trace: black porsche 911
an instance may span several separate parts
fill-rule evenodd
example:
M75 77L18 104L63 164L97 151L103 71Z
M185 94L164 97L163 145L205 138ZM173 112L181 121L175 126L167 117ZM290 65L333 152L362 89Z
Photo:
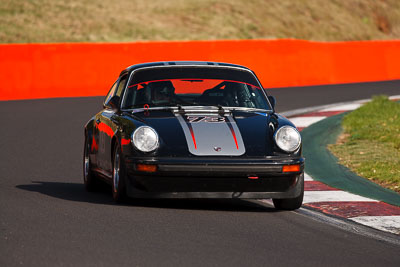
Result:
M276 208L290 210L299 208L303 202L304 184L304 159L302 155L301 137L295 126L288 119L274 112L275 98L267 95L254 73L246 67L226 63L204 62L156 62L134 65L123 70L105 98L103 108L85 125L84 170L84 181L87 191L94 191L98 186L99 178L111 184L113 197L118 202L129 198L230 198L259 199L272 198Z

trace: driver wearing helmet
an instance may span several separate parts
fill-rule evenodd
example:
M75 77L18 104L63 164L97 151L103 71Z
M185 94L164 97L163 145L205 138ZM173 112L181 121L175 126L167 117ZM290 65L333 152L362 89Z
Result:
M157 82L152 82L148 84L148 89L150 90L151 98L152 103L157 104L173 103L176 98L175 91L175 89L171 81L159 81Z

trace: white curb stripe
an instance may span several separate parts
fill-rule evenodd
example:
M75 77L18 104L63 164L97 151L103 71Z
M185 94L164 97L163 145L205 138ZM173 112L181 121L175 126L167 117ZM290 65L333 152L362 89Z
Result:
M314 180L311 176L306 173L304 173L304 181L313 181Z
M400 95L393 95L395 96L390 96L389 99L391 100L395 100L400 99Z
M343 191L306 191L305 190L303 203L324 202L345 202L349 201L362 202L379 202L376 200L372 199L353 194Z
M296 117L290 118L290 121L297 127L307 127L314 123L315 123L322 120L326 118L325 116L313 116L311 117Z
M360 103L353 103L349 104L339 105L334 107L328 108L321 110L322 112L329 111L345 111L354 110L358 108L363 105Z
M361 217L348 218L351 220L358 223L371 227L384 231L393 233L398 234L400 234L400 216L359 216Z

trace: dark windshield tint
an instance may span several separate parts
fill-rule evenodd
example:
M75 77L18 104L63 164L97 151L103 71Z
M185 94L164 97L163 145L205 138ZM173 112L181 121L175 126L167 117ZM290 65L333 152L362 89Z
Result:
M162 71L152 72L153 75L146 75L147 72L142 75L135 74L129 83L125 93L121 107L125 109L152 107L174 106L178 105L185 106L215 106L254 108L270 110L271 109L262 90L258 85L257 81L252 73L234 70L235 71L217 71L211 72L207 68L205 72L199 69L193 69L189 72L185 69L174 69L173 73L168 67ZM166 79L165 76L176 76L173 78ZM224 76L232 79L219 79ZM162 78L160 79L148 79L151 77ZM208 76L208 78L203 78L200 76ZM168 69L168 73L164 72Z
M206 79L171 79L169 80L150 81L131 85L126 89L126 94L122 106L123 109L136 108L141 108L147 106L151 107L172 106L180 105L185 106L212 106L241 107L265 109L270 109L260 88L253 85L234 81Z

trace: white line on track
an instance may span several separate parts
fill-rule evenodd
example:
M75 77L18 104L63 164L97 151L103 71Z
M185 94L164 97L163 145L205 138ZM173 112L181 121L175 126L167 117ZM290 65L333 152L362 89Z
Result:
M329 111L345 111L354 110L358 108L363 104L359 103L350 103L348 104L339 105L332 107L323 109L322 112Z
M348 218L351 220L358 223L375 228L381 230L397 234L400 234L400 216L359 216L361 217Z
M400 95L393 95L395 96L390 96L389 99L394 100L400 99Z
M353 194L343 191L306 191L305 190L303 203L325 202L346 202L350 201L361 202L379 202L376 200L372 199Z
M311 117L296 117L290 118L290 121L297 127L306 127L310 126L310 125L322 120L326 118L325 116L313 116Z
M311 176L306 173L304 173L304 181L313 181L314 180Z

